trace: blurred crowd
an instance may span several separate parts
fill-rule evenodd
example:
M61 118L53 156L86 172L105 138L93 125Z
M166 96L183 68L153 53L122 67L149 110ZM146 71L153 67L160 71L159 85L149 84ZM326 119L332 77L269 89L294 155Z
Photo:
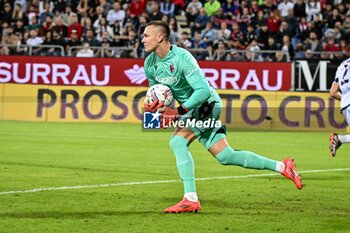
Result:
M290 61L294 59L326 59L331 58L342 59L348 56L350 39L350 0L227 0L96 0L2 0L0 4L1 40L0 55L28 55L28 48L20 45L33 46L32 55L61 56L63 51L59 48L64 47L64 54L73 56L86 57L144 57L143 46L141 42L142 34L147 22L154 20L162 20L168 23L171 29L171 43L188 49L200 60L242 61L246 60L265 61Z

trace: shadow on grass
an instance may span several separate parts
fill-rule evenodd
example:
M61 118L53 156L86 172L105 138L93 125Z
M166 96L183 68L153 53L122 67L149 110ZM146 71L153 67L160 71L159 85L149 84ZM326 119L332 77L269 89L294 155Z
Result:
M92 212L86 211L69 212L49 211L39 211L17 212L8 212L0 213L0 218L10 218L19 219L23 218L28 219L47 219L51 218L60 219L78 219L95 218L103 216L121 216L119 217L126 216L140 216L145 215L145 216L162 214L162 211L130 211L117 210L113 211L90 211Z

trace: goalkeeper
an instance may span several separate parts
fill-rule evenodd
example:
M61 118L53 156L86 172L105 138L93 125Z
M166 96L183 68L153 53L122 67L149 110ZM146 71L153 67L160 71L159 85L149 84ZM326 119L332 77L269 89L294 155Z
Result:
M162 113L163 122L168 125L173 121L193 118L197 120L214 119L218 120L222 109L222 103L220 98L216 91L209 85L201 71L196 59L186 50L169 43L170 29L168 25L161 21L152 21L146 27L143 34L142 42L147 53L150 53L145 61L144 69L150 86L159 83L169 86L173 93L174 97L180 105L178 108L165 107ZM296 170L293 160L289 158L282 161L278 161L272 160L249 151L234 150L228 143L226 137L226 130L225 126L215 127L210 128L200 127L176 127L174 133L171 138L169 144L176 158L177 168L181 179L184 185L184 198L178 203L165 209L166 213L197 212L201 207L196 191L194 168L194 162L189 149L189 145L197 138L202 145L213 155L218 162L224 165L235 165L251 169L261 169L274 171L280 173L287 178L293 181L298 189L302 189L303 185L300 177ZM157 101L150 105L145 104L145 111L155 112L163 105Z

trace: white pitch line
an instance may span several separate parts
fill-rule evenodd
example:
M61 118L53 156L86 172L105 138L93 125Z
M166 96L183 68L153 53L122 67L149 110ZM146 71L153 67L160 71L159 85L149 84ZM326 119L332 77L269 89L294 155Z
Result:
M0 192L0 195L18 194L23 193L33 193L45 191L63 190L74 189L93 188L108 187L123 186L144 185L149 184L153 184L172 183L179 182L179 180L159 180L157 181L149 181L131 182L127 182L107 184L86 185L72 186L50 187L25 190L10 191ZM238 176L223 176L215 177L197 178L196 181L221 180L228 179L240 179L256 177L265 177L281 175L278 173L268 173L266 174L254 174ZM300 171L299 173L320 173L333 172L350 171L350 168L340 168L336 169L311 170Z

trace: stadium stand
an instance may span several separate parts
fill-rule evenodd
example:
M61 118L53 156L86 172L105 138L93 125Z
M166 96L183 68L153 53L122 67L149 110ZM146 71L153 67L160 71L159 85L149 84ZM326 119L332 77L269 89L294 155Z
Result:
M171 42L188 49L200 60L275 61L291 61L295 59L306 59L310 58L327 59L343 59L349 56L350 28L350 1L332 0L189 0L82 0L5 0L0 2L1 43L0 50L0 55L76 56L78 50L83 50L83 43L88 43L93 53L92 57L128 57L141 58L146 57L142 47L141 38L146 23L152 20L162 20L168 22L171 28Z

